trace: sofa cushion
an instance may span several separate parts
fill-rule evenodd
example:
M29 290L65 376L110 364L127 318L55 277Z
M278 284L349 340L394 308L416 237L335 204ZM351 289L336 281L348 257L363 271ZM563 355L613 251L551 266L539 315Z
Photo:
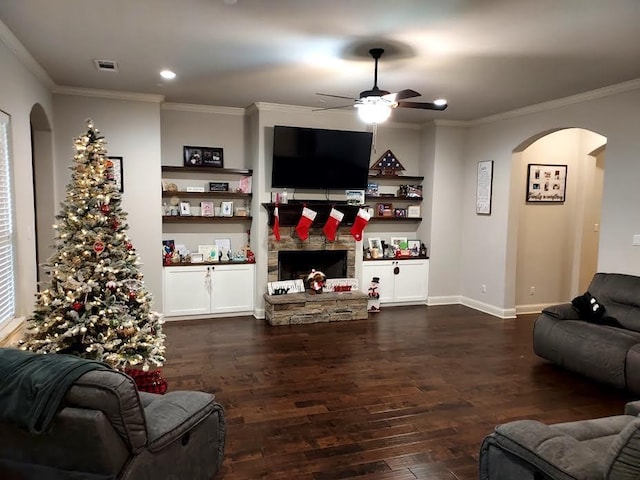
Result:
M636 418L625 427L615 439L608 450L604 470L605 478L628 479L637 479L640 475L640 419Z

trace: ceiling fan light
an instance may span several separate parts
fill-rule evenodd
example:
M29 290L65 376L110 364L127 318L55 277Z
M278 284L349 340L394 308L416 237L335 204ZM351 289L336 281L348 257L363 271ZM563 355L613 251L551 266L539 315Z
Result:
M433 103L438 106L443 106L448 104L446 103L448 103L446 99L441 98L439 99L435 99Z
M358 110L358 117L364 122L370 124L377 124L382 123L388 119L391 113L391 109L389 105L381 103L364 103L355 105Z

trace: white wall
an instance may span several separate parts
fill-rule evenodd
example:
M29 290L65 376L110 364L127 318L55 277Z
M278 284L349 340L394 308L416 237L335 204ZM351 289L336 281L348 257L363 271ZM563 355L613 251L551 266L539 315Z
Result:
M56 182L57 204L63 201L67 185L71 180L69 167L73 164L73 139L86 132L86 120L91 117L95 126L105 138L108 155L123 157L123 173L124 191L122 198L122 208L128 215L127 222L129 226L128 234L141 260L145 283L154 300L153 309L162 311L161 209L160 128L160 107L158 101L145 101L141 95L141 101L122 100L58 94L54 96L55 125L54 140L57 175Z
M4 43L0 40L0 109L11 117L11 130L10 135L14 198L15 202L14 208L16 227L16 316L24 316L32 311L34 303L34 294L37 289L36 283L35 224L33 204L32 152L30 126L30 114L34 105L40 104L51 123L53 116L52 98L46 85L27 69ZM0 27L3 31L2 39L8 35L3 24L0 23Z
M511 197L510 184L513 150L524 141L542 132L560 128L578 127L597 132L607 138L607 167L605 172L598 270L640 275L640 248L631 246L632 234L640 232L640 221L635 208L640 202L640 190L637 186L637 180L640 176L640 164L638 157L640 138L637 133L637 126L640 122L640 90L636 89L582 102L571 103L535 113L507 116L475 125L470 128L465 163L466 183L457 193L464 198L463 236L467 241L462 242L461 294L472 300L481 301L494 307L493 313L504 316L512 315L515 310L515 275L517 231L512 230L508 220ZM490 217L477 217L474 208L476 164L478 160L494 160L493 210ZM478 292L481 283L487 283L487 292L484 297Z

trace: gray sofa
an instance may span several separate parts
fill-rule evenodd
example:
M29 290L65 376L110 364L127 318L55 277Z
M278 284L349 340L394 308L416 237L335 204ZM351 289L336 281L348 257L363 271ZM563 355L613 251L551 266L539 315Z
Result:
M628 480L640 478L640 402L631 402L626 406L624 415L550 425L532 420L520 420L497 426L494 432L485 437L480 450L479 471L481 480Z
M596 273L587 290L605 308L603 318L589 320L570 303L547 307L535 321L533 332L533 347L536 354L565 368L606 384L619 388L625 388L634 393L640 394L640 277L622 274Z
M0 478L4 480L16 479L79 480L134 480L159 479L210 480L221 466L224 451L225 429L223 410L211 394L191 391L176 391L161 395L139 392L132 378L116 370L96 370L84 374L76 380L66 394L63 407L54 419L51 428L42 434L34 434L11 423L0 423Z

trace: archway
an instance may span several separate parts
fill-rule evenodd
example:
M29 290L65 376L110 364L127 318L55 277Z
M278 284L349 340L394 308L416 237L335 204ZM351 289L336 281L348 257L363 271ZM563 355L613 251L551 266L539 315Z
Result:
M584 290L597 268L599 224L606 138L594 132L578 128L564 128L542 132L522 142L513 152L511 186L510 220L512 228L509 240L512 244L510 259L512 263L510 270L513 282L512 299L517 314L534 313L549 305L566 302ZM528 165L567 165L565 196L564 202L526 202Z
M55 222L54 179L52 134L50 123L44 110L41 105L35 104L32 109L30 115L32 151L32 161L35 222L35 245L37 268L37 276L38 286L45 277L45 273L42 264L48 259L52 252L51 246L54 233L52 226Z

